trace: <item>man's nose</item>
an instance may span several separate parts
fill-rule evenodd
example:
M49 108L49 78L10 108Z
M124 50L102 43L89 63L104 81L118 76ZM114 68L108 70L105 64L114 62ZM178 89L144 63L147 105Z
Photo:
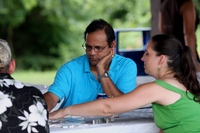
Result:
M96 54L95 48L93 46L91 50L90 49L90 54Z

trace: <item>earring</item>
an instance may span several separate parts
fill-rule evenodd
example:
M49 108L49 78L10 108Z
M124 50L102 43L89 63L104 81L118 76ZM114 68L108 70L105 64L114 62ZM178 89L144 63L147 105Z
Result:
M157 70L160 71L160 67L158 67Z

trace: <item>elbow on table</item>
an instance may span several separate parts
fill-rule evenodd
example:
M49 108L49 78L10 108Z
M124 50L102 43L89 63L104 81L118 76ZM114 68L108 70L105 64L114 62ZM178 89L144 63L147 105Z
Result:
M113 115L111 112L111 107L109 105L105 105L105 106L102 111L103 115L105 116L109 116Z

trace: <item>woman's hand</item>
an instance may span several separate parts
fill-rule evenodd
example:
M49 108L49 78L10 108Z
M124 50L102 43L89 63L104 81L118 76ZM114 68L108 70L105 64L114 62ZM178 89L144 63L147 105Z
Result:
M52 120L63 118L66 116L65 111L66 108L62 108L64 109L61 109L54 111L49 114L49 119Z

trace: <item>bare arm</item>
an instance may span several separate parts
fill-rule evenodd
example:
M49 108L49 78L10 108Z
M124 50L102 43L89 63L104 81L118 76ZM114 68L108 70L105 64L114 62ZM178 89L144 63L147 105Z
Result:
M55 107L59 100L59 98L57 96L50 92L48 92L44 94L44 98L46 102L48 109L49 112Z
M123 95L123 94L114 84L110 78L101 78L100 80L102 87L104 91L107 95L109 97L113 97Z
M158 21L158 28L161 34L162 32L163 34L163 29L162 16L161 12L159 12Z
M117 97L104 99L77 105L72 106L61 109L51 113L50 115L50 119L56 119L65 117L67 115L71 115L90 116L109 116L114 114L118 114L124 112L136 109L151 103L157 101L161 98L162 98L162 94L164 95L164 93L162 93L159 91L158 87L156 87L155 83L150 83L142 85L141 85L131 92L127 94Z
M182 6L180 10L181 15L182 13L183 19L183 25L185 44L190 47L194 61L197 61L196 44L196 38L195 29L196 13L195 8L192 2L193 1L188 1L186 2L182 5ZM196 65L198 65L197 63ZM198 69L198 66L197 67Z

